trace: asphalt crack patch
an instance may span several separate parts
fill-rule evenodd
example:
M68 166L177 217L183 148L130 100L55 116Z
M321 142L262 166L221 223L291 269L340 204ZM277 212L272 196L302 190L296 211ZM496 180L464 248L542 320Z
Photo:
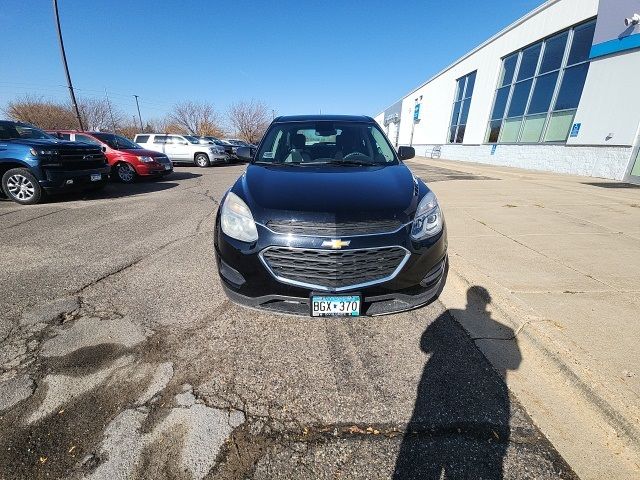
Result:
M146 259L150 258L160 253L165 249L181 241L195 237L199 233L194 233L189 235L183 236L165 243L160 246L155 250L129 262L113 271L109 272L86 284L74 292L75 295L81 294L86 290L100 283L129 269L134 267Z

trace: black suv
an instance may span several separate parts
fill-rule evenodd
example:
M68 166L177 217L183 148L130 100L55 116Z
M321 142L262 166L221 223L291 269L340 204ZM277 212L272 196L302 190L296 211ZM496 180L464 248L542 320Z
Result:
M9 121L0 121L0 166L1 190L10 199L21 204L37 204L45 194L75 189L97 189L103 187L108 180L109 167L105 156L100 147L93 145L58 140L29 124Z
M416 155L413 147L401 146L396 153L376 122L369 117L351 116L306 115L276 118L268 129L254 157L250 147L238 147L238 156L252 162L222 199L215 223L215 251L222 284L230 299L245 305L296 314L309 314L315 317L373 315L412 309L434 301L443 289L447 274L447 241L444 217L435 195L423 181L413 175L403 161Z

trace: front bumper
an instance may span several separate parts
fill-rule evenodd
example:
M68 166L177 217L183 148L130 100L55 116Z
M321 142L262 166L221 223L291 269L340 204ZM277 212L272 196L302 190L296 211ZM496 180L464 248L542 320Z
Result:
M140 163L134 166L137 174L141 176L150 176L165 175L170 173L173 171L173 167L170 162L166 163L155 162L151 163ZM165 165L169 165L169 169L165 169Z
M47 192L52 193L96 186L107 181L109 177L110 167L106 165L103 167L84 170L66 170L50 169L43 166L36 175L40 184ZM96 181L91 181L92 175L100 174L101 179Z
M225 153L219 153L215 152L217 153L211 153L209 154L210 160L211 162L216 163L227 163L229 160L229 156Z
M294 236L275 233L258 224L259 240L253 244L240 242L225 235L220 229L218 219L216 223L215 238L216 259L222 284L228 296L234 301L243 305L286 313L309 315L309 298L312 293L326 294L327 290L321 291L278 281L260 259L260 253L268 247L277 246L297 248L320 249L325 237ZM365 236L343 237L351 242L348 248L353 250L393 246L401 246L409 252L408 258L400 270L390 280L362 287L340 289L339 294L357 293L362 296L361 315L378 315L413 309L431 302L437 298L445 284L448 271L446 225L438 236L419 242L412 241L409 236L410 224L397 232Z

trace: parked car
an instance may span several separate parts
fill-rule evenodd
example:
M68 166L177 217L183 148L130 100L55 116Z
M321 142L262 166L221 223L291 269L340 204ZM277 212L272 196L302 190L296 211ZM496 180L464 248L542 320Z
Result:
M116 134L104 132L81 132L70 130L59 130L57 131L49 131L50 134L62 139L78 142L83 142L101 147L111 168L111 177L125 183L134 183L138 177L161 177L173 173L173 165L166 155L155 151L144 149L139 145L124 137Z
M233 146L233 151L234 155L240 159L237 154L237 152L238 148L243 147L248 147L252 149L250 154L254 155L256 150L257 150L257 146L239 139L226 139L224 140Z
M63 141L59 140L29 124L9 121L0 121L0 166L1 188L4 194L15 202L26 205L40 202L47 193L55 193L75 189L100 189L108 182L109 167L105 156L99 146Z
M254 147L256 146L243 140L239 139L225 139L227 142L237 146Z
M167 155L173 163L180 163L195 164L200 167L208 167L215 163L226 163L228 158L223 148L217 145L206 143L200 143L197 137L186 135L164 134L137 134L134 139L135 142L147 149L156 151Z
M226 293L235 302L253 307L314 316L377 315L416 308L436 300L444 286L448 270L446 229L443 215L435 195L402 161L416 155L413 147L401 147L397 154L375 121L371 117L314 115L276 118L269 127L251 164L223 197L216 217L214 241L218 271ZM239 156L250 160L250 147L239 147Z
M215 144L224 148L225 152L229 157L231 159L237 159L235 152L235 146L226 141L213 136L205 136L201 138L204 138L210 142Z

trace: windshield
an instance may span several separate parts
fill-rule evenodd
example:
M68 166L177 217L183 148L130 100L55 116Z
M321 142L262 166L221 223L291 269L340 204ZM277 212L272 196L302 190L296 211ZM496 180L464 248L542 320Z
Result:
M27 124L21 124L9 122L0 122L0 140L19 139L55 139L54 137L37 128Z
M200 140L197 138L193 136L187 135L183 135L183 139L184 138L188 141L193 144L200 144Z
M321 164L325 163L351 165L386 165L398 163L394 151L384 135L376 125L368 123L320 121L316 122L297 122L276 124L268 131L254 162L261 163L286 164Z
M126 138L118 135L107 133L94 133L93 136L105 143L111 148L116 150L127 149L142 149L142 147Z

